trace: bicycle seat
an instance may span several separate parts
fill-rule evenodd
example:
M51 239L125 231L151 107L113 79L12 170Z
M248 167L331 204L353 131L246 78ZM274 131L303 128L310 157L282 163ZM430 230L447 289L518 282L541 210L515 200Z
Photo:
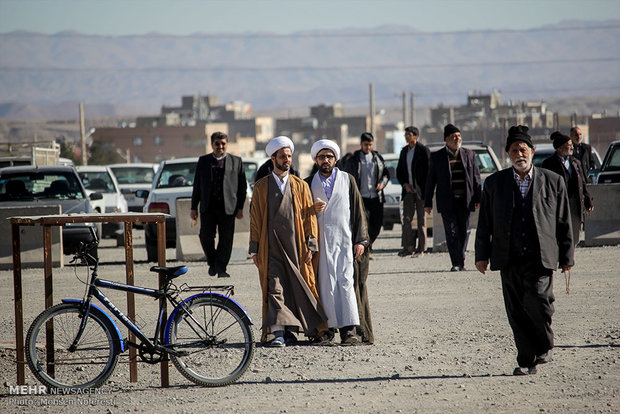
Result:
M169 267L161 266L152 266L149 271L156 272L163 272L169 280L180 276L187 273L188 269L184 264L179 266L173 266Z

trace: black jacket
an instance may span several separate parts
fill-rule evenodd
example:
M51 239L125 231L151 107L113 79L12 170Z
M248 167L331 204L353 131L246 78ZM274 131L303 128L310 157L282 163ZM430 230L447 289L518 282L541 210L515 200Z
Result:
M432 207L433 194L437 188L436 200L437 206L437 210L439 213L452 210L452 186L451 171L449 163L449 155L445 146L439 150L431 153L426 188L425 203L425 207ZM470 211L475 211L475 204L480 203L481 189L481 179L479 169L474 151L461 147L459 150L461 159L465 172L466 202Z
M412 175L414 179L414 187L420 198L425 198L426 184L429 164L430 154L430 150L418 141L415 145L414 155L412 163ZM401 150L396 170L396 176L402 187L402 196L404 197L405 193L404 184L408 183L409 177L407 167L407 155L409 146L405 145Z
M584 172L586 178L586 182L592 183L592 177L589 176L589 172L596 167L595 159L591 145L586 143L582 143L579 145L574 146L574 152L573 156L581 162Z
M580 207L579 215L583 222L585 210L593 205L592 199L587 189L586 182L587 184L586 173L579 160L571 156L570 161L572 172L570 175L557 153L556 153L544 160L541 166L558 174L563 177L566 186L569 199L577 199Z
M390 175L388 169L386 168L384 159L378 152L372 151L373 156L375 163L375 175L376 179L372 186L376 187L380 182L384 189L390 179ZM360 174L361 176L361 157L363 153L361 150L357 150L349 159L344 167L345 171L352 175L359 189L361 181ZM385 199L383 189L378 194L380 202L384 203Z
M572 240L572 234L567 191L563 180L559 175L542 168L534 167L533 181L529 190L533 192L532 208L540 250L541 265L548 269L556 269L557 265L573 265L574 246ZM490 260L491 271L505 269L510 263L510 235L514 205L514 193L515 184L512 167L495 173L486 179L479 214L475 245L475 261Z
M242 160L242 158L227 153L224 164L224 176L223 180L224 202L225 213L229 215L236 214L238 210L242 210L245 202L247 186ZM200 212L203 213L208 210L211 192L211 166L215 159L213 152L200 157L197 164L194 180L191 205L191 209L197 210L200 203Z

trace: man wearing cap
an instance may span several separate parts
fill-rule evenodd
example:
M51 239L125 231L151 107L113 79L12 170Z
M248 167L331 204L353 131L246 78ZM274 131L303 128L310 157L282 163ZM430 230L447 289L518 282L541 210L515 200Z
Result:
M328 326L331 331L339 330L342 344L351 345L358 343L360 339L355 332L359 326L363 341L370 343L374 341L367 296L366 283L368 268L368 253L364 251L368 243L368 234L363 202L353 176L335 167L341 151L335 142L328 140L319 140L311 147L311 155L319 168L318 172L306 179L310 186L315 204L319 229L319 246L318 269L319 295L328 319Z
M593 183L592 177L588 173L596 168L595 156L591 145L583 142L583 135L581 129L576 126L571 128L569 133L573 146L573 154L574 158L580 161L588 183Z
M460 130L452 124L447 124L444 129L444 140L446 145L438 151L431 153L426 187L425 202L425 213L432 213L433 194L436 188L437 211L441 214L445 231L446 242L452 265L451 271L464 271L465 253L467 243L470 212L478 208L480 202L481 186L481 181L479 169L474 152L466 148L461 147L462 140Z
M256 182L251 205L249 253L258 269L263 299L262 312L263 320L261 341L275 347L284 347L286 343L295 339L294 333L302 332L309 338L317 338L327 331L327 318L319 301L316 281L312 258L318 250L317 238L319 233L310 189L304 181L289 173L295 144L287 137L281 136L273 139L266 145L266 151L273 163L273 172Z
M555 130L550 137L556 150L556 153L544 160L541 166L554 172L563 177L567 190L568 195L573 235L573 242L576 246L579 242L580 231L584 221L585 211L593 211L594 207L593 202L586 185L587 181L586 173L580 161L573 156L573 143L569 137Z
M559 265L563 272L570 270L574 263L572 238L567 191L562 177L546 169L534 167L532 161L535 150L526 126L510 127L505 149L512 163L512 167L495 173L485 180L476 235L475 252L476 267L483 275L487 271L490 259L490 270L500 270L503 295L508 318L515 339L518 366L513 371L514 375L536 374L536 366L550 361L553 345L552 316L554 312L553 271Z
M370 241L368 248L370 255L372 252L372 246L379 234L382 226L383 218L383 204L385 200L383 189L390 180L390 175L383 158L378 152L373 150L374 138L371 133L365 132L360 136L360 143L361 149L354 152L344 166L344 170L353 176L362 197L368 226L368 230Z
M209 266L208 274L212 276L225 277L230 277L226 270L232 251L235 222L235 218L242 219L247 187L242 159L226 153L227 141L227 135L221 132L215 132L211 136L212 153L201 156L198 161L194 178L190 214L191 220L196 220L198 216L198 207L200 203L200 225L199 238ZM215 248L215 237L218 232L218 244Z

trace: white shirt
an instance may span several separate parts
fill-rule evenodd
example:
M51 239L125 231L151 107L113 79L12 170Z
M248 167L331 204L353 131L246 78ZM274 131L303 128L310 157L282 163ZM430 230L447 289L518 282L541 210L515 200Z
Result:
M274 176L276 184L277 184L282 194L284 194L289 177L289 173L287 172L283 178L282 176L282 178L275 173L276 172L272 172L273 177Z

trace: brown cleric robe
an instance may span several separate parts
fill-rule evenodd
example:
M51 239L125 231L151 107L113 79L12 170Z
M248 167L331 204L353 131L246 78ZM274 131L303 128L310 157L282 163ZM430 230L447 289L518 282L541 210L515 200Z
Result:
M318 299L315 274L313 266L304 262L308 250L316 252L318 228L309 188L300 178L290 175L284 194L279 190L272 173L257 182L253 191L250 222L250 253L258 252L259 274L263 298L263 307L262 342L266 342L270 333L270 326L280 325L294 331L303 331L307 337L317 337L327 329L325 314Z

